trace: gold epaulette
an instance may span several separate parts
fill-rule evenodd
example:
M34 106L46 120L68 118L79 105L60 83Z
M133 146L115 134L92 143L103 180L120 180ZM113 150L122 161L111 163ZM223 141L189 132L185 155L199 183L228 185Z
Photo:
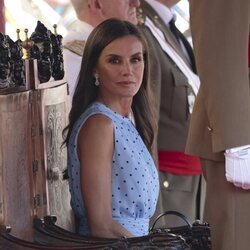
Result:
M81 56L83 55L83 53L85 46L86 41L80 40L75 40L71 41L65 44L64 47L65 48L78 55Z
M137 14L136 12L137 16L138 25L144 25L145 21L145 15L142 9L143 8L137 8Z

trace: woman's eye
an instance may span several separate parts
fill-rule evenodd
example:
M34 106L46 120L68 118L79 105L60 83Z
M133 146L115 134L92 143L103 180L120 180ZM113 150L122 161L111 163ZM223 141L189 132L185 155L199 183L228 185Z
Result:
M110 58L109 61L109 63L113 64L117 64L121 61L117 58Z
M131 60L131 62L135 63L143 61L142 60L142 58L140 57L133 57Z

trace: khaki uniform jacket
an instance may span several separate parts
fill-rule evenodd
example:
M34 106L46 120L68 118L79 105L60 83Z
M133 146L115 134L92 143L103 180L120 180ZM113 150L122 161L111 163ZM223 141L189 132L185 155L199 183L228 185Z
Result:
M162 48L152 32L145 24L141 26L149 44L151 64L151 80L157 104L159 119L158 137L157 142L158 150L184 152L185 148L191 114L189 110L188 97L189 93L192 93L192 88L189 84L186 76L178 67L174 61ZM176 210L186 215L191 220L196 219L196 197L198 186L200 176L191 176L175 175L165 172L159 171L161 191L155 215L156 216L165 211L170 210ZM146 1L141 0L141 22L146 19L143 17L146 16L153 22L153 24L163 32L167 41L176 51L190 69L192 69L184 54L180 45L169 28L152 7ZM172 226L181 225L181 221L176 217L164 218L161 221L161 226Z
M156 99L159 116L158 143L158 150L175 151L184 152L185 148L190 118L189 106L187 98L192 89L186 77L179 69L175 63L162 49L158 42L147 27L142 27L145 25L141 25L150 47L151 69L151 76L154 95ZM167 40L176 50L186 63L191 68L184 54L180 45L170 30L161 19L152 7L143 0L141 0L141 13L142 23L145 16L149 17L160 30L164 33Z
M187 153L199 156L206 159L215 160L224 160L223 150L235 147L250 144L250 92L248 66L248 47L250 20L250 0L190 0L191 33L192 33L198 73L200 77L201 83L194 107L186 149Z

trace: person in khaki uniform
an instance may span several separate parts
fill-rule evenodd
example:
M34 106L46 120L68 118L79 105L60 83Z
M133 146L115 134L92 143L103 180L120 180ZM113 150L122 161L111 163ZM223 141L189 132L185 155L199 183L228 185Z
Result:
M245 250L250 248L249 226L250 222L250 123L250 99L248 50L250 21L250 1L228 0L190 0L190 8L191 28L198 71L201 81L201 85L194 106L186 148L186 152L198 156L202 159L202 165L207 184L207 192L206 209L211 229L213 250Z
M192 107L192 101L195 97L196 88L191 81L199 80L195 74L196 70L192 48L179 30L177 36L171 29L171 24L176 18L173 10L170 9L179 1L165 0L141 0L139 15L140 26L143 30L151 49L151 80L155 98L157 103L158 127L157 150L161 192L155 216L163 212L171 210L180 212L193 221L199 217L199 195L198 193L201 170L199 158L184 154ZM161 219L157 225L171 227L185 224L178 216L168 216ZM194 76L195 80L189 78L191 74Z

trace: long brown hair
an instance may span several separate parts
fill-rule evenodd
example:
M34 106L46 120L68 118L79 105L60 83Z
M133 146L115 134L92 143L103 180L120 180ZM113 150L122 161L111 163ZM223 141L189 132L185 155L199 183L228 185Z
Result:
M94 84L95 80L93 73L101 53L107 45L116 39L130 35L137 37L144 47L144 64L145 64L143 77L141 86L137 94L133 97L132 108L137 129L145 144L150 151L153 143L156 124L156 120L154 116L152 96L148 79L149 79L148 58L148 51L147 44L143 36L137 27L129 22L113 18L106 20L97 26L92 32L86 42L82 60L78 83L73 97L71 110L69 116L69 125L64 129L63 134L65 139L64 142L68 145L70 135L75 123L81 115L91 103L95 101L98 93L98 89Z

